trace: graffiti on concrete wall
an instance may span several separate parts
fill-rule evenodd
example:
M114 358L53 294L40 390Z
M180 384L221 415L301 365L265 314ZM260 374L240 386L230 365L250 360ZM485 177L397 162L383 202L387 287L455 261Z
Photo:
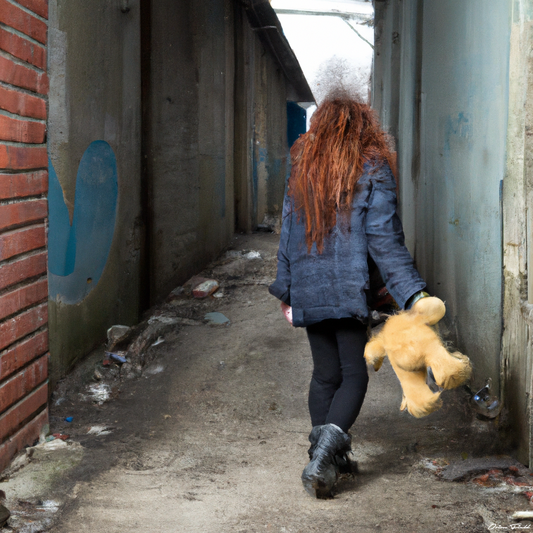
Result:
M80 303L97 284L106 265L114 234L118 194L117 165L115 154L107 142L99 140L91 143L83 154L77 171L74 210L71 224L68 210L64 200L63 191L51 161L49 159L49 238L49 295L51 299L68 304Z

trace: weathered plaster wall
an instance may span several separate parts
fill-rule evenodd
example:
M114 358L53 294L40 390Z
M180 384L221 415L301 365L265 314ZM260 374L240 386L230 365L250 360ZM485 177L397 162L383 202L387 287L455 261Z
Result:
M278 64L270 54L265 54L261 44L257 43L254 48L255 52L254 91L253 97L254 127L252 135L254 141L253 162L253 174L255 201L256 208L255 219L252 223L253 230L261 222L266 214L277 214L281 213L283 201L287 160L288 155L287 142L287 113L286 109L287 93L285 78Z
M234 230L233 188L234 47L233 42L233 4L228 0L210 0L203 2L171 1L152 2L152 24L149 102L148 169L151 199L150 266L151 299L155 302L198 270L227 244Z
M139 316L139 268L142 228L140 213L140 42L139 0L120 3L90 0L81 3L64 0L50 0L49 71L50 81L48 143L51 197L49 202L50 216L49 241L52 249L49 257L50 313L50 347L53 379L57 379L73 362L105 337L106 328L115 323L134 324Z
M236 230L241 231L252 231L262 222L266 214L276 214L280 212L283 199L288 154L286 137L287 123L286 101L289 88L279 66L270 53L266 53L256 31L252 30L245 14L241 8L237 8L235 19L236 50L235 79L235 207Z
M400 210L406 222L407 243L431 292L445 300L448 308L447 322L459 348L472 357L475 366L474 386L480 385L490 376L498 389L502 310L502 262L500 192L505 166L505 147L507 120L507 95L509 62L510 2L502 2L489 5L481 0L440 2L436 0L414 1L376 1L377 28L375 72L373 83L373 102L383 119L383 125L398 137L400 168Z
M532 233L533 219L531 207L533 199L533 141L531 135L533 124L533 1L521 0L513 3L511 30L509 108L506 173L503 185L503 249L504 297L502 353L502 368L505 403L511 417L513 431L517 445L517 455L520 461L531 466L533 462L532 423L532 391L533 343L530 330L533 325L533 284L529 276L533 259Z

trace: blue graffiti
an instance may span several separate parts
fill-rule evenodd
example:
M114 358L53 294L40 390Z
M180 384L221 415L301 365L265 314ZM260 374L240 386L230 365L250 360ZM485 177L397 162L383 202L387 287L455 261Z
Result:
M455 117L448 116L446 120L445 139L445 149L449 151L450 149L450 142L453 137L458 137L466 139L471 142L473 133L473 129L472 124L473 122L471 113L465 113L461 112Z
M49 159L49 298L69 304L76 304L83 300L97 284L106 265L114 234L118 193L117 164L115 155L109 144L104 141L93 141L83 155L77 173L73 220L71 225L68 210L64 201L63 192L53 165Z

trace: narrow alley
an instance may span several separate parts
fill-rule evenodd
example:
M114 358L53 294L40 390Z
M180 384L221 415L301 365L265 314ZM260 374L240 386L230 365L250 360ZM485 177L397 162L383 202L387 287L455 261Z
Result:
M7 493L12 531L92 532L254 533L259 532L483 532L492 525L530 527L528 522L515 523L510 520L512 512L530 508L522 487L499 483L497 488L483 487L470 481L454 482L441 480L436 474L449 463L467 464L473 458L498 452L498 441L491 422L477 420L468 404L468 397L462 390L445 393L443 410L418 420L398 411L402 392L390 366L370 375L369 393L360 416L352 430L354 450L361 474L341 481L334 500L314 500L303 490L300 477L307 455L309 424L306 401L311 362L305 330L290 327L283 318L277 301L265 289L275 272L278 235L272 234L237 235L227 253L202 274L220 280L223 297L198 300L174 290L175 297L151 313L183 320L166 331L163 342L149 348L141 376L125 380L116 367L103 367L104 347L96 351L61 383L51 399L50 432L70 435L63 448L35 447L29 463L15 473L6 472L1 488ZM97 383L109 383L111 395L102 403L87 392ZM220 312L230 320L229 325L207 325L202 319L206 312Z

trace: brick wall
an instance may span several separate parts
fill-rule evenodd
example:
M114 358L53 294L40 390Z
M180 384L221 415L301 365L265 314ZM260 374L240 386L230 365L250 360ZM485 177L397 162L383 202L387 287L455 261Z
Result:
M47 166L46 131L48 80L46 72L46 56L48 0L0 0L0 472L4 469L17 452L37 439L42 428L48 421L47 398L48 394L47 267L46 234L48 173Z

